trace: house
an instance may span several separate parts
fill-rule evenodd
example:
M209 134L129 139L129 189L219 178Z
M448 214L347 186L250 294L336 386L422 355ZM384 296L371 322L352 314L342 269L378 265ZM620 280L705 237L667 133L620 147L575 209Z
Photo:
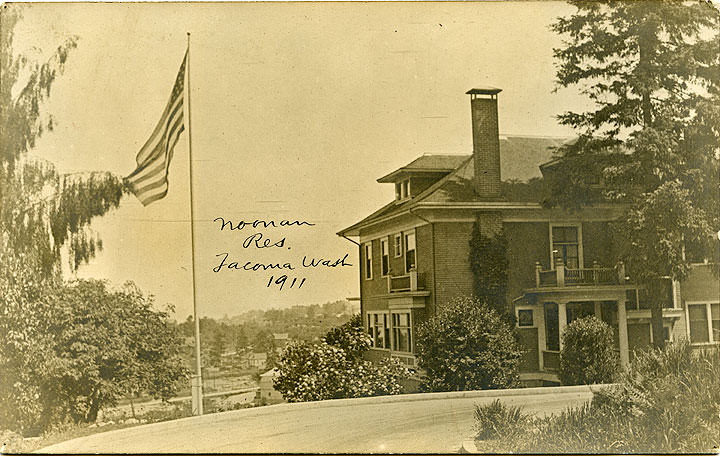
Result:
M263 352L251 352L246 355L243 365L249 368L257 368L261 369L264 368L267 362L267 353Z
M280 403L285 401L281 393L274 388L273 381L279 374L278 369L272 369L260 375L259 389L256 394L255 403L271 404Z
M278 355L282 354L283 351L291 341L289 337L288 333L273 333L273 338L275 350Z
M652 333L649 307L642 290L628 280L622 264L614 263L619 246L610 232L609 223L621 214L617 205L603 204L571 213L558 208L544 208L534 196L532 186L520 191L500 179L525 180L552 172L551 147L563 144L563 138L500 137L498 129L498 89L471 89L470 94L473 146L472 155L425 155L377 180L394 186L396 199L337 235L358 238L360 254L360 300L364 326L374 342L369 358L393 357L411 366L415 364L415 330L418 324L436 313L438 308L456 296L473 294L473 277L469 263L469 236L477 219L482 234L489 237L502 230L508 241L508 273L507 306L516 316L518 333L526 350L521 367L521 380L527 385L556 384L563 330L574 319L593 314L614 327L621 363L627 366L632 351L650 344L655 336L671 340L687 336L694 344L720 343L720 284L703 262L694 265L685 283L668 282L663 313L664 334Z

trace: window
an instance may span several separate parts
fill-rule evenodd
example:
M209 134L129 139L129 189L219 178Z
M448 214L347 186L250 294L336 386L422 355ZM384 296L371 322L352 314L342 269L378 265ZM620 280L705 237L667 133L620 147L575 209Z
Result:
M410 232L405 234L404 238L405 242L404 244L405 250L405 272L407 273L412 270L416 268L416 257L415 232Z
M595 315L594 306L594 302L569 302L566 306L566 322L568 325L577 319Z
M546 347L548 351L559 351L559 332L558 311L558 307L557 303L545 303L544 308L545 315Z
M364 243L365 263L365 279L372 279L372 243L370 242L365 244Z
M393 333L393 346L394 350L408 353L412 351L411 330L411 317L409 312L404 313L392 313Z
M647 290L643 289L631 289L626 291L626 310L646 310L651 308L651 302ZM662 280L662 285L663 289L659 290L663 308L674 308L675 303L672 280Z
M720 303L696 303L694 304L688 303L687 309L691 343L720 343Z
M388 242L390 241L386 238L387 239L381 239L381 249L382 261L381 270L382 276L387 276L389 272L389 247Z
M386 349L390 349L390 331L388 323L388 314L380 312L370 312L367 314L368 328L368 333L372 340L372 347L377 348Z
M395 194L396 200L401 200L410 197L410 181L411 180L407 179L400 182L395 183Z
M518 309L518 327L534 327L533 314L533 309Z
M395 257L399 257L402 256L403 252L402 243L402 235L399 233L394 236L394 245Z
M577 269L581 267L580 246L579 226L551 226L552 251L551 252L552 267L554 268L556 261L562 260L565 267L572 269Z

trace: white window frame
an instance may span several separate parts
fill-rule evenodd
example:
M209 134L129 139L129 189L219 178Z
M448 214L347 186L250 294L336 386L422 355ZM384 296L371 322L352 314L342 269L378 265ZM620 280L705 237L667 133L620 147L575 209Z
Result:
M711 309L712 305L720 305L720 301L686 301L685 306L685 311L687 335L688 340L691 341L689 310L690 305L704 305L706 312L708 336L708 342L689 342L694 346L703 346L720 344L720 340L715 340L712 325L712 314Z
M395 258L402 257L403 255L403 234L401 233L396 233L394 236L394 256Z
M415 270L417 270L418 253L417 252L417 239L416 230L415 229L406 231L402 232L403 244L403 270L407 275L410 271L407 266L407 261L408 243L406 239L408 235L412 235L414 240L414 249L413 249L415 256Z
M538 328L537 317L535 313L535 308L530 306L516 306L515 312L516 320L516 327L521 329L528 328ZM533 324L529 326L520 326L520 322L519 315L521 310L528 310L532 312L533 318Z
M392 346L391 337L392 339L392 321L390 313L387 311L366 311L366 321L368 325L368 333L372 339L371 349L390 351ZM387 347L377 347L375 346L377 338L376 333L376 328L374 324L374 319L375 315L382 316L383 326L384 345ZM372 327L372 335L370 333Z
M413 336L413 312L409 309L398 309L390 311L390 323L391 343L392 351L397 353L406 354L410 354L414 353L413 348L414 339ZM395 330L396 328L394 324L393 317L396 314L408 314L408 319L409 325L407 328L409 332L409 352L401 351L397 348L398 344L395 335ZM402 327L403 329L406 327Z
M373 280L372 253L372 240L363 244L364 248L364 263L365 272L364 276L365 280Z
M549 223L549 240L550 266L551 270L555 270L555 262L553 246L553 237L552 233L554 227L573 227L577 228L578 238L578 264L580 269L584 269L583 245L582 226L582 222L570 222L566 223Z

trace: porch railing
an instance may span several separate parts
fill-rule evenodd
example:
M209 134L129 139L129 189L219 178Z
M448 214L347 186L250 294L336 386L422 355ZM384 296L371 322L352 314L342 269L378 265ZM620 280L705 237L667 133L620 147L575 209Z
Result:
M404 292L411 291L416 291L424 289L424 275L419 273L415 270L411 270L409 273L397 276L388 275L387 277L388 293Z
M599 267L598 263L594 262L592 268L567 268L560 260L555 264L555 269L548 270L544 270L538 261L535 266L536 272L536 287L554 287L577 286L608 285L616 285L625 283L625 270L623 262L612 268L605 268Z

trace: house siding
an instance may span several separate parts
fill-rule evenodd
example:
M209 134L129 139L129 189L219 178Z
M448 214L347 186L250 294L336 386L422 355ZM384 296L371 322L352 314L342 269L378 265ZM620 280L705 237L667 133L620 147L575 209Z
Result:
M435 300L438 307L459 296L470 296L473 292L473 277L469 263L469 243L473 222L462 222L456 223L446 222L434 223L435 237Z
M717 277L713 274L712 269L710 265L694 265L691 269L686 280L680 283L682 300L685 308L685 302L692 302L715 301L720 300L720 282Z
M549 269L550 263L549 255L550 250L549 243L549 226L547 222L538 222L534 223L525 222L521 223L504 223L503 228L508 244L508 290L507 295L508 303L522 294L523 289L535 287L535 264L538 260L544 269Z
M416 261L418 273L422 275L424 288L432 293L431 295L425 298L425 306L431 313L435 313L434 302L434 262L433 234L434 228L431 224L416 228Z
M615 259L615 247L609 223L605 222L584 222L582 225L582 236L584 264L584 268L591 268L596 261L600 267L614 267L616 262Z

